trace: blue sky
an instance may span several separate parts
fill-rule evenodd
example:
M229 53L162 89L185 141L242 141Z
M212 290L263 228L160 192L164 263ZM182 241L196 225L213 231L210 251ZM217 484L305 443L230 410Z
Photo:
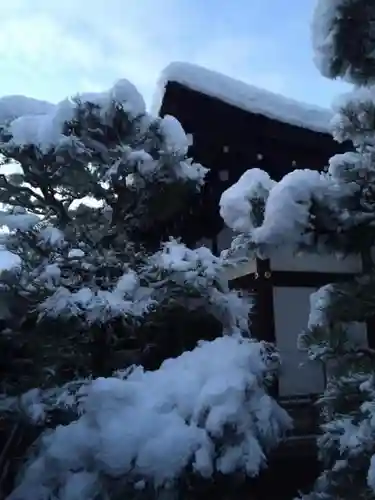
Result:
M12 0L12 2L0 2L0 95L22 94L55 102L75 92L105 90L116 80L125 77L135 83L149 104L160 71L171 61L187 61L199 64L256 85L303 101L329 106L333 98L346 87L339 82L332 82L321 77L314 65L310 39L310 22L316 0L192 0Z

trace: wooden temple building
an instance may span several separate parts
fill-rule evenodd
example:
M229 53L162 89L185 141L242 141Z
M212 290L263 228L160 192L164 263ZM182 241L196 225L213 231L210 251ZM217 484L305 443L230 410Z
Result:
M200 67L182 63L172 63L163 73L154 111L162 115L172 115L178 119L187 133L192 135L192 144L189 156L211 169L198 211L192 214L196 236L216 253L229 246L232 235L221 219L218 210L220 194L250 168L257 167L267 171L276 182L295 168L324 169L332 155L347 149L347 145L340 145L333 140L329 132L331 114L326 110L302 104L254 87ZM325 378L322 366L307 361L297 347L297 336L307 325L310 294L322 285L361 271L361 262L354 258L340 263L332 257L299 261L292 256L278 254L273 261L258 261L233 279L235 286L255 292L255 312L252 321L252 333L265 340L276 342L284 360L276 391L277 397L295 418L295 431L270 459L269 467L256 481L250 481L239 496L243 498L270 499L292 499L302 490L308 489L319 472L319 464L316 456L315 439L318 428L317 420L318 414L314 401L324 388Z

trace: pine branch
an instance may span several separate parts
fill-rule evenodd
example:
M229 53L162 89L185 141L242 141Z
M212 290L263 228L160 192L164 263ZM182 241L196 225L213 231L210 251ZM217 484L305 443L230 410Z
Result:
M44 198L30 188L24 185L18 186L11 184L6 178L5 174L0 174L0 183L2 183L8 192L16 197L18 195L23 193L35 198L44 205L46 205ZM25 205L25 199L20 200L16 198L16 201L21 205ZM29 208L34 207L31 203ZM12 204L11 202L8 203Z
M23 206L32 210L35 208L34 204L27 202L27 200L18 198L20 195L25 194L38 200L41 205L47 209L51 209L59 216L60 220L63 224L69 222L70 218L64 206L64 204L55 197L54 191L51 185L39 176L38 186L44 196L42 196L25 185L17 186L12 184L7 180L5 174L0 174L0 181L9 193L14 196L18 204ZM12 205L13 204L9 199L8 203Z
M46 181L41 182L40 188L47 203L47 206L51 208L59 217L62 224L65 225L70 221L70 218L62 202L61 202L55 197L54 190Z

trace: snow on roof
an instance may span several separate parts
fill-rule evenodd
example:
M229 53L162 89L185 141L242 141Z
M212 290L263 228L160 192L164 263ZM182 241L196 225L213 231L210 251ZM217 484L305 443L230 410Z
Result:
M160 110L166 87L169 82L176 82L191 89L218 99L231 105L255 114L259 114L278 121L319 132L330 133L330 123L332 115L329 110L312 105L302 103L231 78L222 74L189 63L173 62L163 70L153 104L153 111L156 115Z

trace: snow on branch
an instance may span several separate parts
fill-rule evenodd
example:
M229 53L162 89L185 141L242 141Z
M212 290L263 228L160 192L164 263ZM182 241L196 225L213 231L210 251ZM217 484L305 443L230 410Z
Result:
M339 142L351 141L356 146L371 145L375 144L374 118L375 106L375 86L369 87L356 87L352 90L342 95L334 101L333 105L335 114L331 121L332 133L335 140Z
M280 182L276 183L271 180L266 172L255 168L247 171L236 183L223 193L220 202L221 209L220 213L227 225L237 232L248 234L252 245L265 251L285 245L297 249L301 246L310 244L313 230L311 209L314 202L324 200L327 194L334 191L334 184L331 178L325 174L310 170L295 170L286 175Z
M193 472L207 478L217 471L226 474L241 471L254 477L266 463L266 452L277 444L291 425L290 417L264 391L262 384L270 367L263 344L235 337L223 337L210 342L203 342L191 352L186 352L179 357L165 361L159 370L146 373L140 366L122 376L97 379L84 384L74 397L69 393L66 402L70 408L78 404L77 419L46 434L40 443L38 452L30 461L20 484L8 500L36 500L53 491L55 499L76 498L83 500L93 500L98 493L106 494L112 480L122 485L139 488L148 486L161 487L172 483L191 467ZM35 395L25 399L29 415L40 417L49 409Z
M60 142L64 140L63 131L64 124L74 118L74 113L77 106L77 102L94 104L99 107L101 116L105 117L108 113L113 105L121 106L130 117L135 118L145 113L145 104L142 97L134 86L128 81L124 79L118 81L112 88L105 92L95 93L84 93L76 96L75 99L66 99L50 109L45 114L31 114L21 115L11 122L9 126L9 132L12 136L12 144L20 146L35 145L44 153L57 146Z
M322 75L328 78L334 79L339 77L348 82L360 85L374 83L374 57L375 39L373 25L375 10L373 2L366 0L318 0L315 9L312 25L312 38L315 62Z
M28 212L22 207L17 206L8 211L0 210L0 227L5 226L11 231L17 230L22 231L30 231L33 227L39 223L41 219L36 215Z
M263 214L257 213L256 208L263 209L267 198L275 182L271 180L267 173L257 168L254 168L245 172L240 179L223 193L220 200L220 214L227 226L237 232L249 232L260 224ZM262 206L256 207L260 204Z
M30 115L44 115L53 112L55 105L51 103L20 95L12 95L8 96L4 96L0 98L0 127L21 116Z
M319 172L306 169L293 171L288 174L271 189L266 205L263 224L254 230L253 235L254 241L259 244L274 246L288 245L296 247L300 244L306 244L310 243L312 226L311 221L311 210L314 199L323 199L328 193L331 186L330 180L323 174Z
M43 302L39 305L40 319L44 317L55 318L66 318L73 317L80 318L86 326L94 324L104 324L118 317L141 316L147 313L156 302L151 297L152 289L140 286L139 278L134 271L128 271L122 275L114 286L107 290L83 285L77 290L72 290L64 286L60 286ZM53 272L53 278L60 280L60 272L57 276L58 267L50 265L39 278L45 280L50 279Z
M249 326L249 315L252 304L248 297L242 296L235 290L230 290L226 273L227 266L231 264L220 257L216 257L207 247L199 247L195 249L191 249L175 240L171 240L163 245L161 250L149 258L148 273L153 276L160 289L159 302L161 297L172 292L163 286L167 280L181 288L187 286L191 295L190 301L183 295L184 303L191 309L205 305L223 325L223 332L231 334L238 332L248 334Z

